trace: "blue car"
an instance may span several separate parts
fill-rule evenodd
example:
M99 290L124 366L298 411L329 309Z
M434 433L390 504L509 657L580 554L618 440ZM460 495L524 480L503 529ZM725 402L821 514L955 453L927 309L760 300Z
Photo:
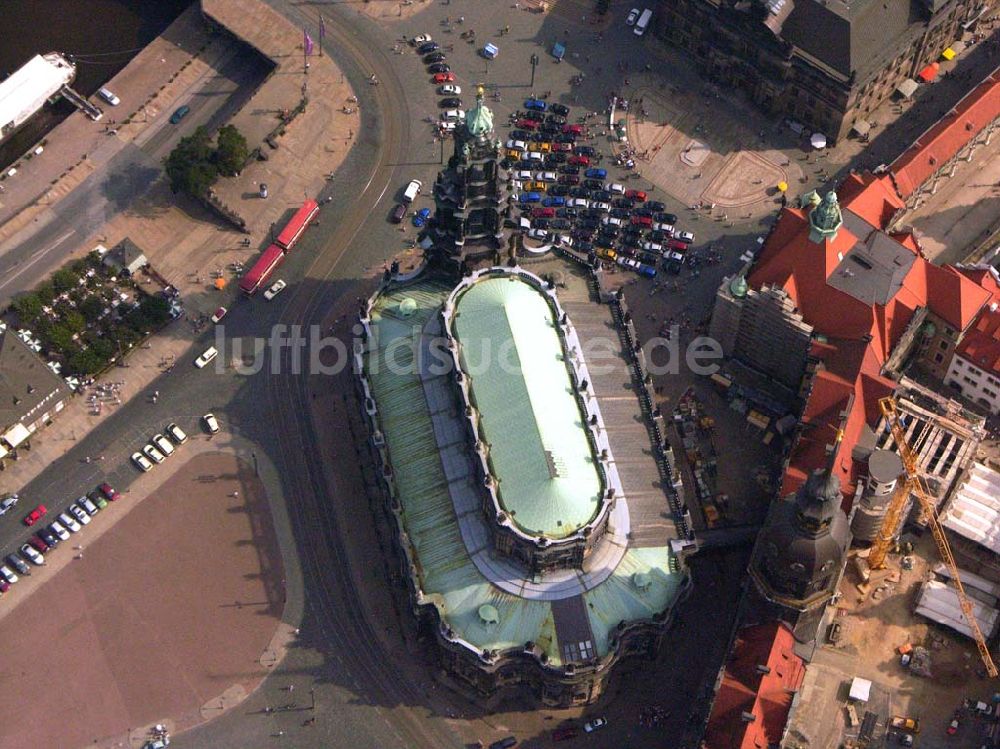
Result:
M565 198L560 196L549 196L542 201L542 205L548 207L560 207L565 205Z
M540 100L529 98L524 101L524 108L530 110L534 110L542 112L546 110L547 106L545 102Z
M411 220L414 227L420 227L424 226L431 213L430 208L422 208L413 215Z
M607 172L605 169L597 168L590 168L586 170L585 175L587 178L594 179L603 179L607 177Z
M541 199L541 194L537 192L524 192L519 197L519 201L522 203L526 203L539 202Z

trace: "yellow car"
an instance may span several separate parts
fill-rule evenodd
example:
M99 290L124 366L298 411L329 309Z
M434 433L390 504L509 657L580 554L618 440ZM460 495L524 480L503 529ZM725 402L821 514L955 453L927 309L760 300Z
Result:
M523 155L522 151L515 149L504 149L504 155L508 158L516 161L520 161Z
M617 258L617 253L613 250L608 248L598 247L595 250L595 254L599 257L605 259L613 261Z
M538 181L525 182L524 189L527 191L542 192L546 192L547 183Z
M547 142L542 142L534 144L534 148L539 152L546 153L551 152L551 143Z

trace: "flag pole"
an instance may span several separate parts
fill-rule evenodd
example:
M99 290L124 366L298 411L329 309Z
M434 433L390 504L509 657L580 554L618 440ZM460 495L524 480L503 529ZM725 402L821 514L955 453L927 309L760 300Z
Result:
M325 24L324 19L321 14L319 17L319 56L322 57L323 55L323 45L325 34Z

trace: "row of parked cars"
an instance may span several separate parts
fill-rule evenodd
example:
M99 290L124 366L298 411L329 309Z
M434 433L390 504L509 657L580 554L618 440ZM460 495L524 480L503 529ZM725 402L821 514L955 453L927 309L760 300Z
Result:
M647 276L654 276L661 263L678 272L684 254L695 239L694 235L677 227L678 217L668 212L663 202L651 200L645 191L629 188L619 182L607 182L608 171L591 163L600 158L593 147L575 144L578 132L567 133L565 121L570 109L560 104L548 105L539 99L525 100L525 111L514 118L519 125L523 117L544 117L543 125L559 135L513 130L506 144L506 166L511 169L509 186L521 211L519 225L529 238L541 243L552 242L611 261Z
M49 511L45 504L39 504L23 518L24 524L37 529L20 548L18 553L9 553L0 565L0 593L6 593L12 584L18 582L20 575L30 575L29 561L32 565L40 566L45 563L45 555L89 524L94 516L107 507L109 502L118 500L121 494L107 483L102 483L93 491L75 500L53 520L46 522ZM17 504L18 495L10 495L3 500L4 513Z
M174 453L176 448L188 441L188 435L175 423L169 423L162 433L155 434L145 446L131 455L131 459L135 466L144 472L148 472L156 465L162 463ZM202 416L202 424L209 433L213 434L219 432L219 424L217 419L211 412Z

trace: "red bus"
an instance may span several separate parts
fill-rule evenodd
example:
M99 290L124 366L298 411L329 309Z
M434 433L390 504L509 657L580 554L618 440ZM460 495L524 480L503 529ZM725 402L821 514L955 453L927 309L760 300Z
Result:
M274 242L289 252L319 211L319 206L315 200L306 200L300 208L285 226Z
M251 268L240 281L239 286L244 293L252 295L267 281L273 272L284 260L285 254L284 250L276 244L271 244L261 255Z

